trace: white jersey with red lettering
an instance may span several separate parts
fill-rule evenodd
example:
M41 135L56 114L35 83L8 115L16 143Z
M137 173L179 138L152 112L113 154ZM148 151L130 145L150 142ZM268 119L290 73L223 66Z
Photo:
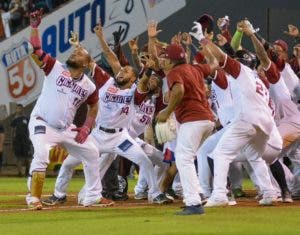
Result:
M283 78L286 85L291 95L292 93L293 95L294 90L297 85L299 85L299 79L298 77L293 70L290 65L291 64L285 63L285 67L284 68L280 73L280 74Z
M113 76L99 89L99 108L97 117L96 121L96 125L106 128L124 128L128 127L128 123L129 123L132 111L134 107L134 95L137 88L134 83L131 88L127 89L121 89L116 85Z
M65 65L56 60L54 66L49 74L45 78L43 85L42 91L32 112L31 117L38 117L42 119L46 122L52 127L58 129L65 129L71 125L73 121L76 111L82 103L86 101L89 96L95 91L96 87L92 81L84 74L79 80L75 80L71 78L70 73L67 69Z
M242 120L258 126L261 130L267 134L270 134L275 124L272 115L272 111L269 106L270 97L269 96L269 91L259 77L257 73L244 65L241 64L241 68L239 76L235 79L229 76L229 81L230 81L233 100L234 101L236 116L235 114L234 120Z
M230 83L228 81L228 87L225 89L220 88L218 85L213 82L212 81L211 90L211 100L213 104L216 109L217 115L222 126L225 127L234 117L235 112L234 111L234 107L231 89Z
M156 98L154 95L149 99L147 99L142 102L139 106L135 106L135 110L132 115L128 129L128 131L131 137L134 138L138 137L140 135L145 132L146 126L151 123L152 120L155 112Z
M291 100L291 95L282 75L280 75L280 78L277 83L274 84L270 83L270 96L272 99L275 105L275 120L277 124L282 121L288 121L300 124L300 113L295 103Z

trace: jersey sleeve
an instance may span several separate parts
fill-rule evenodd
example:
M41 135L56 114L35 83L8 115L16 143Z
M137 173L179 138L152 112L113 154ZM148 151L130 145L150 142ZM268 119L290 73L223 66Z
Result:
M144 101L148 94L148 92L142 92L138 90L138 88L135 89L134 98L134 103L135 105L139 105Z
M174 84L177 83L184 84L183 80L182 79L182 78L179 73L176 73L172 71L171 70L167 76L167 79L169 90L171 90Z
M228 83L225 72L221 69L217 69L219 70L216 70L216 73L214 78L213 81L218 87L225 90L226 88L227 90L228 84Z
M229 74L234 78L237 78L239 76L241 69L241 63L227 55L226 56L224 63L220 63L221 68L223 68L223 70Z
M155 114L156 114L162 110L167 106L164 104L162 91L160 91L159 95L156 99L155 108Z
M56 62L56 59L52 57L49 55L48 54L49 58L48 57L47 61L42 68L46 76L48 76L52 70Z
M279 80L280 78L280 74L275 64L273 63L275 62L271 62L267 69L265 69L265 73L268 80L271 84L276 84Z
M98 90L99 89L95 89L95 91L88 97L86 102L88 105L92 105L97 103L99 99Z
M92 72L92 77L95 82L96 86L96 90L100 89L109 79L110 77L110 75L104 71L101 67L96 64L95 65Z
M207 77L212 73L211 68L208 64L195 64L197 65L193 65L197 70L203 73L203 78L206 78Z

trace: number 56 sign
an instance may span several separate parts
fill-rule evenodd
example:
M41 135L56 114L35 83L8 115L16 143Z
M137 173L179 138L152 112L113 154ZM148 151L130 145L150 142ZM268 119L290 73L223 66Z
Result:
M29 54L28 42L25 41L18 45L17 45L4 53L2 56L2 62L6 68L7 72L8 86L9 92L11 96L16 99L26 96L33 88L36 82L37 76L35 71L31 60Z

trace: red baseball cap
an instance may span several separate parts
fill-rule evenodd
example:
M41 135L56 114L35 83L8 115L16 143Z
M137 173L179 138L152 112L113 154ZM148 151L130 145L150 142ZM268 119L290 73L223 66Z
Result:
M164 57L173 60L180 60L184 58L185 58L185 52L184 48L180 45L174 43L167 46L164 52Z
M274 45L278 45L279 46L286 52L288 51L288 45L284 40L280 39L276 40L274 43Z

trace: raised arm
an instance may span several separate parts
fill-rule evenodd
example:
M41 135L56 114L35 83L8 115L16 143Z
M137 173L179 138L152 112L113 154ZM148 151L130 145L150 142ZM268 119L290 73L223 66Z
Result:
M114 74L117 75L119 72L121 68L121 65L116 55L115 54L108 45L104 37L103 30L101 23L100 23L94 27L94 31L96 34L98 38L104 54L107 60L107 61L112 69Z
M266 70L270 65L271 61L269 58L267 53L263 45L258 39L253 31L249 26L248 24L242 23L241 26L241 28L244 34L250 38L252 42L255 49L256 54L258 57L260 61L261 66Z
M44 70L45 74L48 75L52 69L55 63L55 59L53 58L48 54L42 50L42 45L39 33L39 31L38 27L41 22L41 17L42 11L38 10L30 14L30 24L31 28L30 37L30 42L33 48L33 52L31 55L32 58L37 65Z

